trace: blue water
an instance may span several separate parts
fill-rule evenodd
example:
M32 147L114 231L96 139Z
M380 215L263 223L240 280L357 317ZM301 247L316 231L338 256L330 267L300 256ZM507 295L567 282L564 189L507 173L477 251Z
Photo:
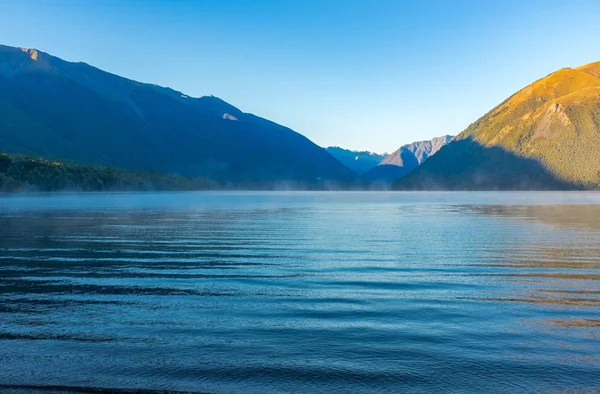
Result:
M600 194L588 193L204 193L33 195L0 198L0 392L33 392L51 387L53 392L107 388L237 393L390 392L594 392L600 390Z

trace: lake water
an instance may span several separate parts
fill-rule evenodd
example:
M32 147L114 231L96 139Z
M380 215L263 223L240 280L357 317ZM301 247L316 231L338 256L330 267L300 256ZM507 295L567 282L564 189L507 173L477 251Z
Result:
M200 193L37 195L0 198L0 391L20 393L52 388L52 392L70 389L114 388L232 393L395 392L595 392L600 390L600 193L396 193L258 192L254 193Z

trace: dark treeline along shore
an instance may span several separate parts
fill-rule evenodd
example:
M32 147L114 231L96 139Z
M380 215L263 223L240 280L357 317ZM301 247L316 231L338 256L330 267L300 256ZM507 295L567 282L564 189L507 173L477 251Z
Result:
M137 82L103 71L84 63L71 63L37 50L0 45L0 152L4 152L0 166L0 191L9 192L29 190L42 191L73 190L89 191L122 190L288 189L315 190L382 189L413 190L575 190L600 188L600 62L576 68L562 69L525 87L475 122L456 137L446 136L403 146L388 156L336 148L323 149L293 130L240 110L213 95L194 98L168 88Z
M0 193L47 192L67 191L76 192L160 191L192 191L215 190L360 190L366 186L358 182L351 184L341 184L318 182L307 184L287 182L261 182L231 183L219 182L197 177L188 177L179 175L137 171L68 161L20 155L11 155L0 153Z
M21 192L83 191L161 191L172 190L176 191L205 190L218 188L215 183L205 179L127 170L102 166L81 164L81 163L18 155L0 154L0 192L8 193Z

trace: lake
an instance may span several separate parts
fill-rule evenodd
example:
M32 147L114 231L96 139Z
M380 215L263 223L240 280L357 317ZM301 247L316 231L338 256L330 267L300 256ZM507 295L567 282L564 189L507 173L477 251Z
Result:
M13 393L76 390L92 392L99 388L235 393L362 392L591 392L600 390L600 193L527 193L211 192L203 193L87 194L0 196L0 391Z

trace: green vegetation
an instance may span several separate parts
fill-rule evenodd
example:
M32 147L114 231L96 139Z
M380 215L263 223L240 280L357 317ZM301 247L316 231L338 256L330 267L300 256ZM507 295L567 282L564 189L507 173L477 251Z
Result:
M0 154L0 192L45 191L134 191L169 190L204 190L215 186L210 182L203 179L143 172L136 172L122 169L91 165L41 158L16 155Z
M512 96L472 124L449 145L438 153L436 160L426 162L398 184L397 188L426 188L426 184L434 184L442 188L448 188L451 180L456 180L466 188L516 189L545 186L552 188L562 184L573 188L600 189L600 62L573 69L563 69L533 83ZM542 170L554 180L541 186L539 180L532 178L536 174L541 174ZM496 162L492 163L488 157L491 151ZM465 140L471 141L460 146L456 143ZM522 177L522 173L530 174L528 180ZM542 167L533 171L532 166ZM515 167L507 168L509 162ZM517 177L519 182L510 180ZM459 176L468 177L461 180Z

